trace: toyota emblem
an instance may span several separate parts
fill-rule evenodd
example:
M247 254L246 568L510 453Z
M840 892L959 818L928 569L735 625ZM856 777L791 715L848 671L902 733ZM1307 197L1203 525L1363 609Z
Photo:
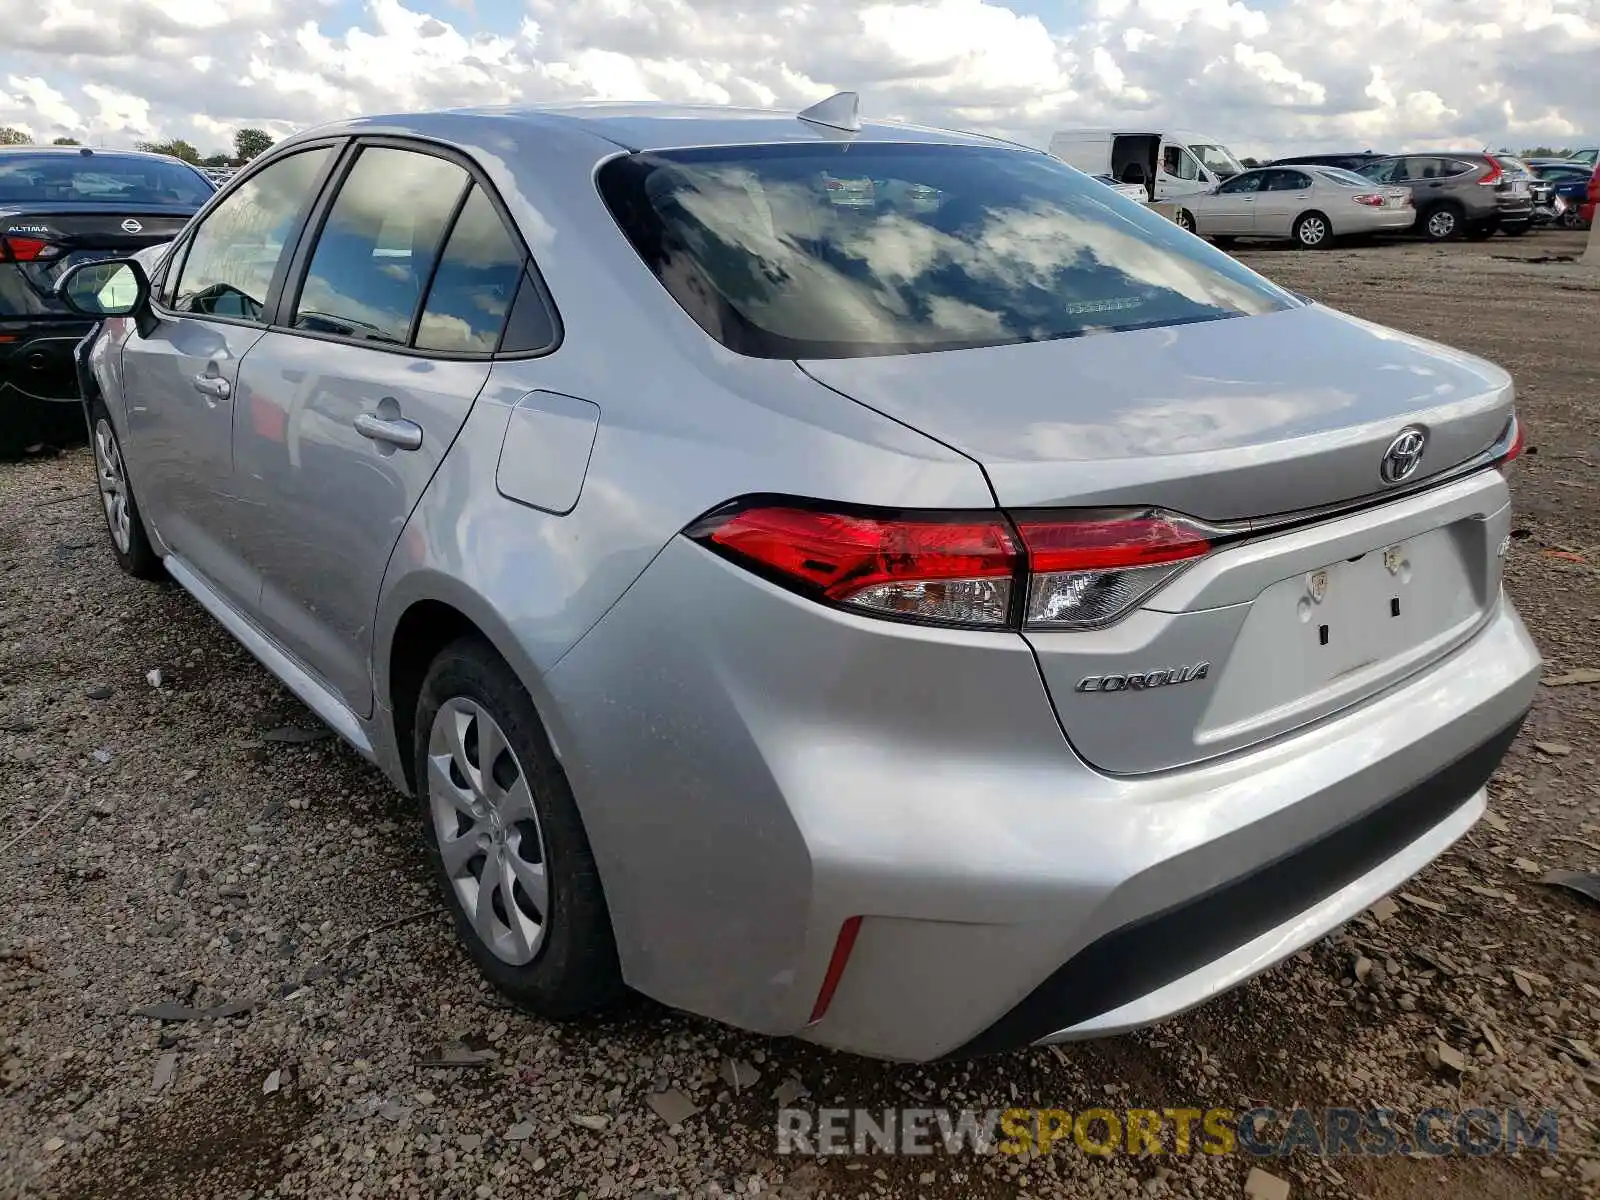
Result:
M1403 430L1387 447L1380 465L1380 477L1385 484L1398 484L1410 478L1420 466L1427 438L1426 430L1412 425Z
M121 229L128 234L136 234L142 232L144 227L138 220L131 218L127 218L121 224Z

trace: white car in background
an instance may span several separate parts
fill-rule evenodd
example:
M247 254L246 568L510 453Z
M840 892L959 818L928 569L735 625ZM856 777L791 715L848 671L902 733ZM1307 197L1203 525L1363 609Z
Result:
M1180 226L1204 236L1222 239L1241 237L1291 239L1303 248L1327 248L1338 237L1385 232L1404 232L1414 224L1416 215L1409 189L1380 185L1342 168L1309 164L1248 169L1205 193L1184 197L1176 219Z
M1129 199L1141 204L1146 204L1149 200L1148 190L1144 185L1138 184L1120 183L1113 176L1100 174L1092 177L1112 190Z

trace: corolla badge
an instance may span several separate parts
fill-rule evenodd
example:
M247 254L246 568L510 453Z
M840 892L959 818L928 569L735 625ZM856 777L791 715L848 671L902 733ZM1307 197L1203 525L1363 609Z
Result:
M1385 484L1397 484L1411 477L1420 465L1427 439L1427 432L1418 426L1407 426L1387 447L1380 464L1380 476Z
M1203 662L1167 669L1158 669L1122 674L1092 675L1084 677L1075 686L1076 692L1114 692L1127 690L1136 691L1191 682L1207 678L1210 668L1209 662Z
M141 222L132 218L127 218L121 224L121 229L125 232L131 234L136 234L142 232L144 227Z

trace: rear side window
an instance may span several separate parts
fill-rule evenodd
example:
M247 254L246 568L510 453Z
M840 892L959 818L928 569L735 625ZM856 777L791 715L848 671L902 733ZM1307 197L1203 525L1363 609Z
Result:
M483 190L474 186L453 227L433 279L418 326L415 344L418 348L443 352L486 354L496 350L507 313L514 301L523 269L524 256Z
M1267 177L1261 188L1262 191L1282 192L1304 190L1312 185L1309 177L1298 171L1280 169L1267 172Z
M740 354L778 358L841 358L1008 344L1249 315L1296 307L1293 297L1153 212L1109 203L1103 186L1046 155L999 148L939 145L806 143L685 150L620 156L606 163L597 177L602 196L632 245L669 293L709 334Z
M267 166L219 202L195 231L172 293L171 307L180 312L258 321L287 240L305 214L332 149L320 147L284 157Z
M341 185L318 237L293 318L294 328L385 343L405 344L451 216L470 180L463 168L436 156L386 147L365 147Z

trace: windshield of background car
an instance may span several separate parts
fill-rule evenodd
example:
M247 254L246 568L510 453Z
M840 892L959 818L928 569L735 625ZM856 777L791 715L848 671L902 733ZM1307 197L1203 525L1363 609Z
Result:
M597 173L601 195L634 248L677 302L711 335L738 354L772 358L847 358L1009 344L1260 314L1297 307L1295 298L1173 224L1047 155L999 148L895 143L809 144L709 148L628 155L611 160Z
M1189 148L1213 174L1221 178L1227 178L1239 173L1246 169L1231 154L1226 147L1208 144L1191 144Z
M200 173L183 165L152 158L106 154L45 153L41 154L8 154L0 159L0 203L128 203L201 207L215 190Z

